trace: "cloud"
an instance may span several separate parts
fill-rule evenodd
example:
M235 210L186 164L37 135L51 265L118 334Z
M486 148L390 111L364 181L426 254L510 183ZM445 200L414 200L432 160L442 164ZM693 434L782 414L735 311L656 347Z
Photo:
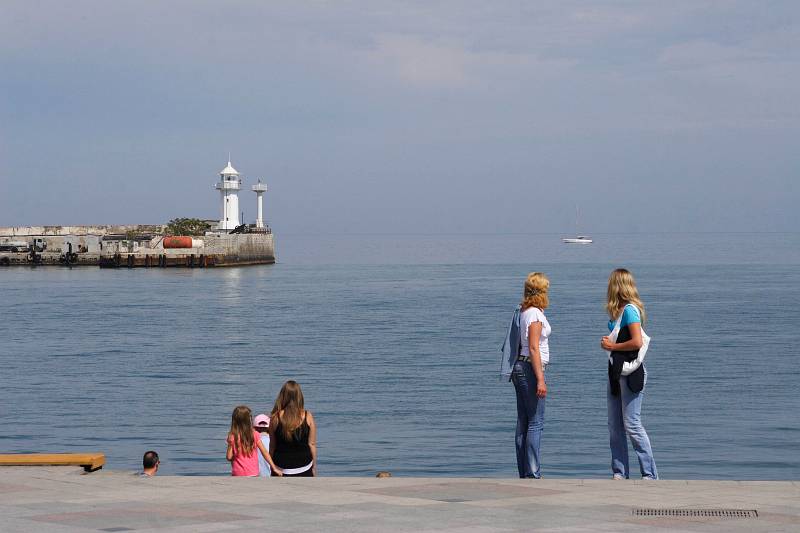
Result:
M438 42L427 41L417 36L384 34L377 36L374 50L368 52L368 58L373 65L387 70L400 81L412 86L427 87L457 87L464 86L468 80L467 68L470 61L470 54L463 48L455 45Z
M647 19L642 13L634 12L630 7L626 8L616 8L608 7L595 6L579 8L573 11L570 18L575 22L586 26L586 28L594 28L598 31L604 32L628 30L641 25Z
M474 49L464 43L426 38L420 35L398 34L380 34L374 37L374 46L361 54L371 73L377 72L409 87L423 89L453 89L485 87L495 83L502 78L518 80L532 75L542 77L561 72L573 65L573 61L558 59L544 60L533 54Z
M693 68L707 66L715 64L766 59L763 54L756 54L735 46L727 46L707 41L692 41L677 44L666 47L659 56L659 62L667 67L680 68Z
M671 114L693 124L712 124L718 127L795 127L799 116L795 104L797 89L800 85L800 61L796 55L796 46L788 46L800 37L796 27L784 27L769 31L759 32L734 42L726 43L710 39L698 39L675 43L665 47L659 55L657 63L663 73L662 78L669 81L671 92L675 97L672 101L674 108Z

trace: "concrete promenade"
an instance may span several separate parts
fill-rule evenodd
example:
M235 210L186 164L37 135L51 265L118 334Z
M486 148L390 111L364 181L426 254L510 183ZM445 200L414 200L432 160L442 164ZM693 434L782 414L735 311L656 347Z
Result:
M224 531L452 531L474 532L513 531L640 531L644 529L671 531L800 531L800 482L661 481L655 482L565 479L526 480L506 479L398 478L236 479L228 477L198 477L164 476L143 479L130 473L107 471L84 474L79 467L4 467L0 471L0 532L35 531L170 531L193 532ZM633 514L636 508L701 510L718 509L757 510L757 517L640 517Z

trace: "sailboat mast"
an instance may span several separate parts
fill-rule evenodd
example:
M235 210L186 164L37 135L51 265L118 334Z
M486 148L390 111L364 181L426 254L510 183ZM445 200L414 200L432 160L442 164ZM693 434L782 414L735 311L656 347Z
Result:
M593 242L591 238L581 235L579 229L579 207L577 202L575 206L576 214L576 238L563 238L562 242L570 244L589 244Z

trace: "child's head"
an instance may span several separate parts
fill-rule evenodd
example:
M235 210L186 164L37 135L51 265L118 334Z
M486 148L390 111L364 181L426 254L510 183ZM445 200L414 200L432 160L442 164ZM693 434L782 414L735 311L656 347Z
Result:
M244 405L240 405L233 410L230 431L230 435L233 437L236 448L248 455L251 453L255 445L253 435L251 412L250 408Z
M265 414L259 414L254 418L253 423L253 428L260 433L264 433L268 431L270 422L270 417Z

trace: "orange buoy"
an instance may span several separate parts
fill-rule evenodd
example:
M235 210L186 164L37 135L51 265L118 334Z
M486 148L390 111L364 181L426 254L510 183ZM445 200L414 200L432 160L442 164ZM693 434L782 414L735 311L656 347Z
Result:
M165 249L176 248L189 248L198 247L203 245L203 241L199 239L194 239L188 236L172 236L163 238L163 246Z

